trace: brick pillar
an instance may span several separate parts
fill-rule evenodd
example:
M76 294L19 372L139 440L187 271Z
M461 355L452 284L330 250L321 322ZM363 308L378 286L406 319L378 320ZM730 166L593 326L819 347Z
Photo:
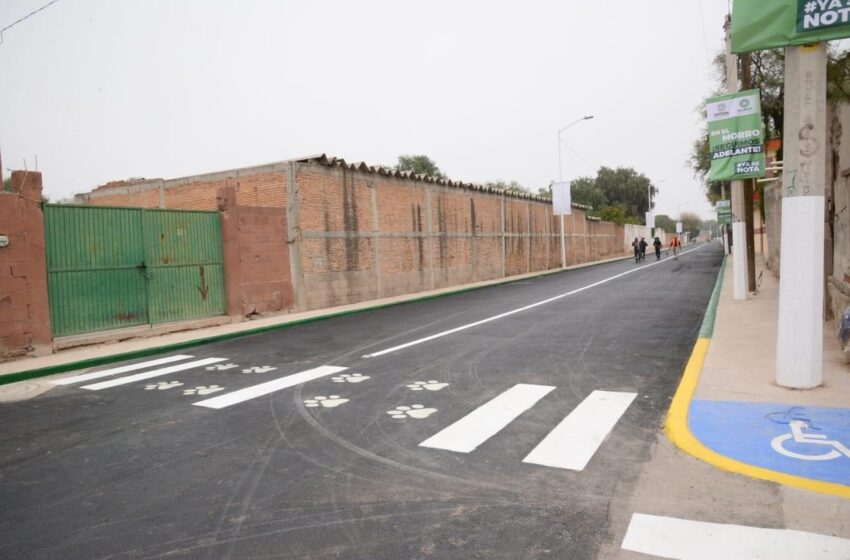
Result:
M52 336L50 324L45 248L45 235L43 213L41 208L42 178L39 172L14 171L11 176L12 192L0 194L0 234L8 238L8 246L0 249L0 359L30 354L48 354L52 352Z
M224 269L226 304L227 315L231 317L242 317L242 280L239 223L239 213L236 198L236 192L234 186L226 186L219 189L217 193L217 205L220 213Z

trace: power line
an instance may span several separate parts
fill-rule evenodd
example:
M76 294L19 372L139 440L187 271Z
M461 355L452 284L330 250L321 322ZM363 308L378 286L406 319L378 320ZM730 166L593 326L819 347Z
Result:
M4 43L3 42L3 33L7 30L29 18L45 9L59 1L60 0L51 0L50 2L43 6L24 16L16 21L5 27L0 30L0 44Z

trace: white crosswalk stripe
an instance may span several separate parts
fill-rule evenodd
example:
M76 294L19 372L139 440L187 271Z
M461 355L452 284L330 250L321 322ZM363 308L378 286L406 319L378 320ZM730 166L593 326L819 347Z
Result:
M269 381L198 402L192 404L198 406L215 409L219 409L243 402L303 383L338 373L347 369L346 367L328 366L326 365Z
M602 391L597 390L591 393L526 456L523 462L543 466L580 471L585 468L611 431L636 397L637 393ZM517 384L419 444L422 447L465 453L469 453L494 436L522 414L534 406L556 388L551 386Z
M60 379L50 382L55 385L67 385L119 374L157 366L178 361L189 359L195 357L190 355L175 355L157 359L103 370Z
M786 529L771 529L728 524L713 523L634 513L622 545L622 549L663 558L682 560L715 560L719 558L740 559L796 558L810 560L845 559L850 558L850 540L831 536Z
M598 391L593 392L586 398L527 455L523 462L558 468L580 471L584 469L615 425L636 397L636 393Z
M176 365L151 371L111 380L83 386L82 388L96 391L162 376L177 372L200 367L227 360L227 358L207 358L190 362Z
M518 384L494 398L435 435L419 444L424 447L467 453L472 451L501 430L520 415L529 409L556 387L524 384Z

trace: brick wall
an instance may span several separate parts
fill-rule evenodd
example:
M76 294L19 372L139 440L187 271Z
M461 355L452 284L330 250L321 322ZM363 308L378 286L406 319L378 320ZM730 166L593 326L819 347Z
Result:
M284 208L286 204L286 168L284 164L270 164L246 169L239 169L169 180L159 179L112 183L76 197L77 202L101 206L123 206L147 208L161 208L187 210L216 210L218 190L229 186L235 189L238 204L242 206Z
M8 236L9 246L0 249L0 361L29 353L38 354L51 352L51 338L44 243L43 217L40 205L42 191L41 174L36 172L14 171L12 175L12 192L0 192L0 235Z
M216 197L224 188L233 190L240 228L230 244L241 252L234 262L253 264L244 270L253 270L255 285L240 277L240 289L238 313L249 314L255 301L257 314L291 308L302 310L322 308L561 267L559 219L551 215L551 203L537 197L505 195L491 189L401 174L389 170L350 164L324 156L180 179L143 181L130 184L111 184L79 197L92 204L143 206L182 209L216 209ZM568 261L572 265L626 254L623 227L587 218L580 207L565 219ZM260 208L281 209L278 214L264 216ZM252 257L245 255L249 246L259 249ZM286 253L290 266L281 266ZM246 289L256 294L245 299ZM263 224L270 219L274 226Z
M223 187L218 191L217 204L222 220L222 234L228 308L228 314L232 316L249 316L287 311L293 306L293 297L287 236L286 208L246 206L238 204L238 196L234 187Z
M559 221L551 213L551 203L538 198L510 196L476 187L441 183L323 159L319 161L292 162L297 196L290 199L300 227L293 239L303 268L296 280L296 292L303 291L301 308L315 309L561 267ZM576 208L573 215L566 218L568 260L571 265L624 255L622 226L588 219L582 209Z

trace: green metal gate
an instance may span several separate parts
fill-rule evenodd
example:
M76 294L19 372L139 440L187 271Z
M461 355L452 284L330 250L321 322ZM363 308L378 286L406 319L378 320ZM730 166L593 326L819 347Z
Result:
M56 337L88 332L225 314L225 306L220 224L218 212L162 210L44 204L49 301L53 333Z

